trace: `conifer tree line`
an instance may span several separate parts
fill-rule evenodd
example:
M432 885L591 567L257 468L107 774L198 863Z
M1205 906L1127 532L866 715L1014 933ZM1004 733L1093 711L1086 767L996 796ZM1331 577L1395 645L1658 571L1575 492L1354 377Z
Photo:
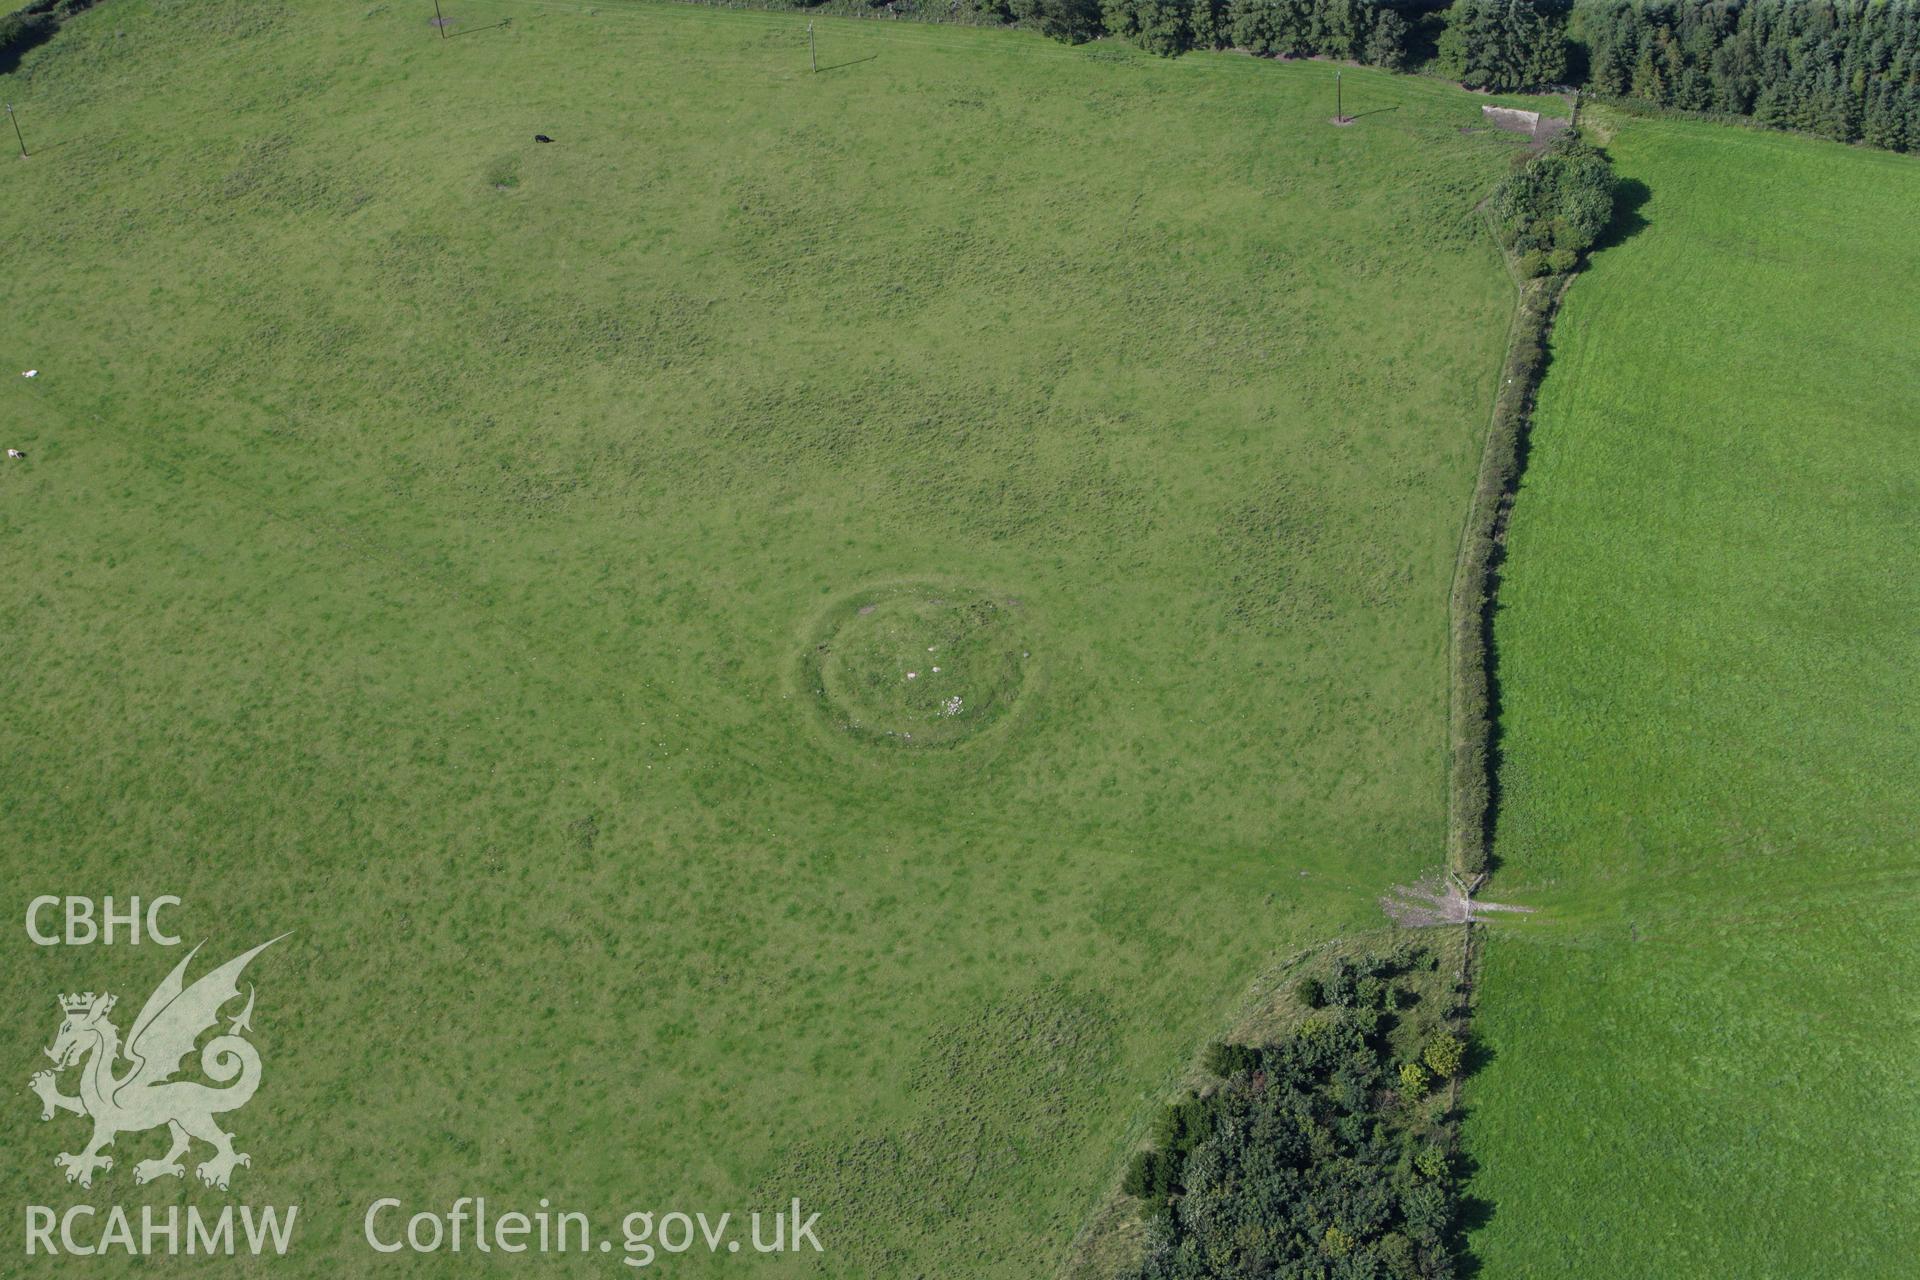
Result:
M1267 56L1332 58L1398 70L1427 69L1475 89L1498 92L1578 86L1599 97L1700 112L1749 116L1764 124L1894 150L1920 152L1920 0L1455 0L1447 6L1424 0L969 0L1005 20L1035 25L1057 38L1078 42L1108 33L1167 57L1192 49L1235 48Z
M1562 85L1567 79L1568 59L1565 0L1456 0L1445 13L1433 69L1468 88L1502 92Z
M1750 116L1763 124L1898 151L1920 151L1920 2L1898 0L1603 0L1582 6L1575 16L1576 34L1587 47L1587 87L1598 96L1686 110Z
M1500 91L1556 85L1565 80L1567 0L1403 0L959 0L1010 21L1032 25L1057 38L1077 42L1111 34L1166 57L1194 49L1238 49L1259 55L1295 58L1322 57L1403 71L1425 64L1472 87Z
M1411 22L1398 7L1367 0L1100 0L1099 15L1102 29L1157 54L1171 55L1195 48L1236 48L1266 56L1334 58L1401 71L1408 63Z

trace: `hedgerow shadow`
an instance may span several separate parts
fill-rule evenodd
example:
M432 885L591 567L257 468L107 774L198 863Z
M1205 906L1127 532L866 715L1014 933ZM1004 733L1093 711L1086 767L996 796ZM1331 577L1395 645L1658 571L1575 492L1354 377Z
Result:
M25 54L51 40L59 28L58 22L50 19L43 22L21 23L12 34L12 38L0 47L0 75L10 74L20 66Z
M1509 478L1495 512L1480 613L1481 641L1484 656L1486 715L1486 804L1481 814L1481 847L1485 852L1484 872L1491 877L1501 866L1496 837L1503 796L1505 730L1499 628L1499 616L1506 606L1501 595L1507 552L1507 532L1512 510L1528 472L1532 439L1533 398L1554 361L1551 321L1558 305L1550 304L1538 325L1536 346L1526 375L1527 382L1513 434L1512 455L1507 471ZM1613 194L1613 214L1608 226L1589 249L1589 257L1625 242L1650 225L1641 211L1651 198L1650 188L1639 179L1616 179Z
M1510 473L1513 479L1498 508L1486 573L1486 588L1481 609L1481 632L1485 655L1486 701L1486 784L1488 799L1482 815L1482 847L1486 851L1484 873L1491 877L1503 863L1497 848L1497 826L1502 804L1505 726L1498 617L1507 607L1501 596L1507 553L1507 529L1514 501L1527 473L1531 444L1531 391L1514 433ZM1542 331L1530 381L1536 388L1551 366L1554 356L1550 330Z

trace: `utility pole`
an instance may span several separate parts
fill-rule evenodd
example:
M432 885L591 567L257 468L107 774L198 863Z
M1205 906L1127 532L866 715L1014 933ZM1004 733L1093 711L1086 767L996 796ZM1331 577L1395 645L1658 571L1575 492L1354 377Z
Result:
M435 25L443 39L447 38L446 25L445 19L442 15L439 0L434 0L435 4Z
M1345 124L1345 119L1343 112L1342 81L1342 72L1336 69L1336 107L1335 124Z
M5 111L13 125L20 148L20 158L29 158L29 153L20 130L15 112L12 104L8 103L5 107Z
M814 23L810 19L807 30L809 41L809 45L811 69L813 73L817 73L818 69L814 33Z

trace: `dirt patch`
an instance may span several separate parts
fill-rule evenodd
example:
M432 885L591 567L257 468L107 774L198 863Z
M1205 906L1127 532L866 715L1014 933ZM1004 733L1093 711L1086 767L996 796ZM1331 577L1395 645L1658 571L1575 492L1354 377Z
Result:
M1531 913L1534 908L1475 900L1456 876L1431 873L1412 886L1397 885L1379 900L1384 912L1400 926L1410 928L1433 927L1483 922L1498 913Z
M1510 108L1482 106L1483 122L1499 130L1519 134L1528 137L1537 151L1568 130L1571 122L1567 119L1544 116L1540 113Z

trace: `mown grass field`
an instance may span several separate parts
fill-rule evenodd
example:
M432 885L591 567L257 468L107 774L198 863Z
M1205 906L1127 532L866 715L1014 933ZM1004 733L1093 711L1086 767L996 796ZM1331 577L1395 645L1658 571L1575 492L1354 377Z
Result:
M1438 861L1443 833L1447 583L1503 343L1512 287L1472 213L1516 144L1475 131L1480 101L1432 83L1347 71L1352 128L1329 129L1325 68L1065 47L1013 33L822 21L817 76L797 17L617 3L447 4L461 35L437 39L420 5L111 0L73 22L8 85L37 155L0 166L0 424L28 459L0 471L4 880L15 920L30 893L181 895L176 925L215 961L286 929L296 934L255 963L266 1085L233 1124L253 1158L232 1199L304 1206L289 1276L356 1273L361 1212L381 1194L427 1209L480 1193L501 1206L730 1211L803 1200L822 1213L820 1275L1034 1277L1059 1264L1162 1092L1272 959L1377 916L1373 893ZM56 991L112 988L128 1020L177 952L30 947L16 929L0 979L22 1083L54 1032ZM987 665L984 729L915 746L848 728L922 725L948 704L876 676L919 620ZM50 1158L80 1142L77 1120L42 1126L24 1088L0 1115L0 1182L10 1203L71 1203ZM93 1203L227 1202L215 1191L127 1176L153 1137L125 1139ZM860 706L838 721L807 677L822 669ZM954 631L957 600L1005 630ZM872 618L829 663L816 647ZM690 1254L679 1275L740 1270Z
M1490 933L1476 1029L1495 1056L1471 1088L1467 1138L1495 1216L1473 1239L1488 1276L1858 1277L1909 1274L1919 1247L1920 1133L1910 1074L1920 1051L1917 813L1920 584L1920 163L1813 141L1699 124L1621 119L1610 145L1623 177L1645 185L1638 230L1576 280L1558 323L1526 475L1514 512L1499 624L1505 759L1497 896L1542 906L1546 917Z

